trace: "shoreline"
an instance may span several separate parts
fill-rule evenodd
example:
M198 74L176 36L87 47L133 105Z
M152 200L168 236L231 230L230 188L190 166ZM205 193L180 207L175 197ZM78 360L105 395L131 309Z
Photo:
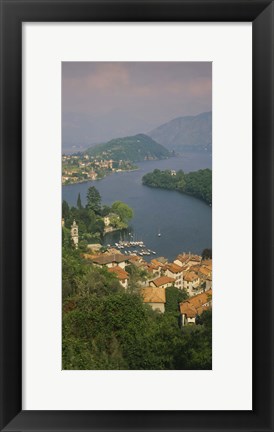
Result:
M94 180L90 179L86 179L75 182L66 183L62 183L62 186L66 186L79 184L97 181L101 180L105 178L110 175L122 173L138 171L142 168L138 167L136 168L130 169L117 171L108 173L101 177ZM179 157L177 154L176 156L172 156L165 158L158 159L144 160L139 161L136 163L151 162L155 161L155 162Z
M180 191L176 189L164 188L165 187L154 186L148 185L142 182L142 185L153 189L157 189L169 191L177 192L177 193L189 196L203 202L209 206L211 209L212 207L212 201L210 202L206 201L205 199L201 198L189 193Z
M91 182L94 182L102 180L108 176L115 174L118 174L128 172L132 172L140 170L139 166L138 168L131 169L129 170L125 170L117 171L105 174L103 177L97 178L93 180L91 179L87 179L81 180L76 182L62 183L62 186L66 186L79 184Z

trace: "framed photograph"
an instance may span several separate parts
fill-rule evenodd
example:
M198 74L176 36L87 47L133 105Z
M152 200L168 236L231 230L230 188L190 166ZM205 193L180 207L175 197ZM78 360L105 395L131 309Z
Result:
M1 181L1 431L56 430L197 430L273 431L273 193L273 3L269 1L164 2L24 1L1 0Z

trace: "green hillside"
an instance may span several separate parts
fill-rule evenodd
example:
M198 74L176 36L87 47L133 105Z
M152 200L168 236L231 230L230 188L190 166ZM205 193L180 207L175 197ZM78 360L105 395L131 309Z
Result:
M153 160L166 158L170 156L170 152L164 147L145 134L137 134L139 135L113 139L106 143L97 145L86 150L87 154L93 157L108 160L112 159L116 161L123 160L135 162L139 162L145 160Z
M144 185L157 188L161 188L165 189L176 190L180 192L188 194L203 200L211 205L212 201L212 170L208 169L199 170L194 172L185 173L181 170L176 172L168 170L163 171L156 169L152 172L148 173L143 176L142 181Z

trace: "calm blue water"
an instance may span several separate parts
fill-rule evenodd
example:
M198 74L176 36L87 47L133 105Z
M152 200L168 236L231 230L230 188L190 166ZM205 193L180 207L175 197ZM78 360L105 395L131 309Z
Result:
M144 174L155 169L182 169L187 172L205 168L211 168L211 155L205 154L186 154L179 158L172 158L167 160L138 163L140 170L132 172L113 174L99 181L63 186L63 198L71 205L76 205L77 198L79 191L84 204L88 187L92 185L96 187L101 195L103 204L110 204L116 200L120 200L126 203L134 210L134 214L129 231L137 238L143 240L147 247L155 251L158 256L164 256L171 260L179 253L184 252L202 253L203 248L212 248L212 208L198 199L181 194L177 192L149 188L142 185L141 179ZM112 243L120 239L121 233L113 233L105 237L105 243ZM157 237L159 229L162 237Z

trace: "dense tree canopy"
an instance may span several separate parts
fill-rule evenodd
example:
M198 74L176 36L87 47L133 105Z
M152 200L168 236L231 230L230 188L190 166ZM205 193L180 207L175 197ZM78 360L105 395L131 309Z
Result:
M63 199L62 206L62 216L65 220L66 219L69 217L69 213L70 211L68 203L64 200Z
M174 190L194 196L198 198L202 199L211 205L212 201L212 171L209 169L199 170L195 172L191 172L186 174L181 170L176 173L176 175L169 170L162 171L156 168L154 171L143 176L142 180L144 185L154 187Z
M130 219L132 219L133 215L133 210L126 204L120 201L115 201L112 205L112 211L120 217L121 221L127 224Z
M212 249L209 249L207 248L203 250L202 255L202 259L204 260L208 259L212 259Z
M195 328L181 330L178 324L178 318L172 314L162 314L151 310L149 306L145 306L139 296L131 293L119 292L121 293L110 293L104 296L90 295L76 296L69 299L64 303L63 311L63 369L70 369L157 369L211 369L211 332L206 323Z
M165 311L168 312L174 313L178 315L179 307L179 303L187 299L188 295L186 291L184 290L180 290L173 286L166 288L166 302Z
M99 214L101 209L101 198L100 194L97 189L93 186L91 187L89 187L87 194L87 203L86 207L90 210L94 211L95 214Z

